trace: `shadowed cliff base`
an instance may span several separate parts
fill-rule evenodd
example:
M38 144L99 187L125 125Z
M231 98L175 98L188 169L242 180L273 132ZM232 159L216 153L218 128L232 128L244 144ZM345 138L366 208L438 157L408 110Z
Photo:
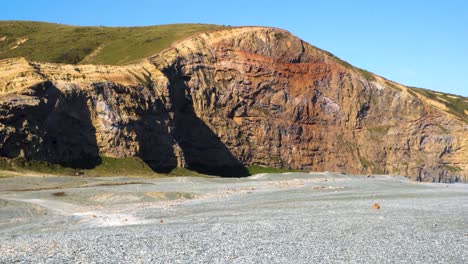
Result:
M226 146L222 143L217 135L200 119L195 114L191 104L179 112L177 109L174 114L174 119L175 127L173 135L183 152L186 167L191 170L204 174L215 175L230 177L240 177L249 175L247 170L234 156Z
M58 93L56 101L49 104L54 108L46 119L46 136L43 144L45 151L46 160L67 167L79 169L90 169L101 163L101 159L99 155L99 150L96 140L96 130L92 123L89 109L87 103L87 96L84 92L72 90L69 95L65 96L57 89L51 86L49 93ZM41 157L34 157L38 159Z
M101 156L99 157L100 163L94 167L88 169L67 167L57 164L52 164L45 161L29 160L22 158L10 158L0 157L0 177L29 176L33 175L38 176L75 176L98 177L122 176L131 177L153 178L177 176L184 176L207 177L215 176L228 177L242 177L264 173L272 173L301 172L301 171L289 169L268 167L256 165L247 166L240 169L237 167L223 167L213 168L197 167L197 163L191 168L174 167L176 168L160 167L153 168L149 165L152 161L144 161L138 157L116 158Z
M172 110L174 114L173 119L174 125L174 129L171 134L182 150L186 166L190 169L203 174L216 175L228 177L241 177L250 175L246 167L239 161L236 158L220 139L210 128L207 124L196 115L194 109L190 91L186 84L188 77L180 75L180 71L173 67L163 70L169 80L170 84L169 90L170 98L173 103Z
M127 126L128 130L134 132L136 136L135 140L139 147L138 153L135 155L142 160L156 173L170 173L173 169L177 168L178 162L173 148L174 140L168 132L168 127L167 125L170 121L169 113L165 110L161 100L147 101L148 109L142 113L141 112L142 118L135 121L131 121Z
M35 171L41 173L72 175L88 174L98 176L102 174L106 176L113 173L117 175L134 175L169 174L177 169L178 165L172 144L177 140L183 152L187 169L184 173L192 173L188 170L203 174L236 177L249 175L248 170L237 161L219 139L195 114L192 107L178 107L171 124L176 126L171 136L167 127L159 124L165 124L170 118L160 101L151 102L142 119L130 123L126 126L134 132L140 148L136 158L113 158L101 156L96 140L96 129L92 123L87 94L83 91L71 89L65 92L58 89L51 82L47 81L38 84L22 92L21 97L16 98L15 104L8 105L15 114L11 115L7 114L7 109L0 108L0 121L4 126L15 128L16 133L8 134L11 130L0 130L0 137L4 139L0 153L1 160L0 169L24 171ZM101 95L106 88L95 84L94 91Z
M0 122L6 126L19 128L20 133L8 134L9 130L3 130L0 136L5 140L0 151L0 156L11 158L18 157L23 157L27 160L35 160L77 169L91 169L101 162L95 136L96 130L92 124L89 110L86 103L86 95L79 90L70 90L66 96L50 82L48 81L36 85L24 91L20 99L26 103L14 108L15 115L3 115L4 110L0 109L1 115Z
M113 171L116 175L140 174L150 175L149 168L155 173L170 174L181 165L187 168L186 173L192 171L202 174L235 177L249 176L249 172L230 152L227 148L202 120L196 116L190 102L177 100L175 113L171 119L159 100L152 102L143 114L144 118L127 124L128 129L134 131L140 148L136 158L113 158L101 156L96 140L96 128L93 126L86 91L70 89L65 93L47 81L36 85L23 92L19 100L25 101L17 107L13 106L14 115L7 115L5 109L0 108L0 120L3 125L14 128L17 133L7 134L8 130L2 130L0 136L4 140L0 153L1 160L0 169L34 171L45 173L71 175L89 174L99 176L99 172L107 176ZM176 141L182 150L185 164L178 164L173 147ZM95 84L94 91L101 95L106 88ZM167 126L161 125L168 122L175 127L169 135ZM128 165L133 168L127 170ZM172 89L177 94L177 89Z

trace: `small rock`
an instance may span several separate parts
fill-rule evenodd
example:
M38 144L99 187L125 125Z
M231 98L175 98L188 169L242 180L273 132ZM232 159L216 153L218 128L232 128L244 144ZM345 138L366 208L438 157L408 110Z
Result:
M160 223L161 224L165 223L164 222L161 218Z
M62 191L60 192L55 192L51 194L54 196L61 197L66 196L66 193Z

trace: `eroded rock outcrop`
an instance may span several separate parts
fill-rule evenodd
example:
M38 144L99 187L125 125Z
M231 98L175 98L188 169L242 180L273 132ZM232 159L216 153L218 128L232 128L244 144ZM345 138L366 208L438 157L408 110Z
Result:
M93 166L101 155L116 157L139 156L157 171L166 171L177 166L188 167L202 172L226 175L246 175L244 165L260 165L319 171L342 171L359 174L374 173L397 174L423 181L466 181L468 177L468 126L465 120L453 115L429 98L416 94L406 87L350 66L329 54L310 45L282 30L262 27L246 27L203 33L187 39L138 64L122 67L90 65L64 65L30 62L23 59L9 59L0 61L0 156L9 157L19 156L72 166Z

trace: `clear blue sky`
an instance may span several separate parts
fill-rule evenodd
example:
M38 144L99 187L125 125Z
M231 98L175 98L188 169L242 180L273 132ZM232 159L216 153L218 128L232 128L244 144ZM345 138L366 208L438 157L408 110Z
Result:
M308 42L330 52L354 65L368 70L392 80L408 85L421 87L468 96L468 0L425 0L394 0L390 1L368 0L358 0L298 1L292 0L272 1L237 0L233 1L211 0L184 1L168 0L164 1L154 0L129 1L119 0L78 0L74 1L19 0L15 1L1 1L0 20L27 20L52 22L77 25L131 26L192 22L231 25L257 25L272 26L286 29Z

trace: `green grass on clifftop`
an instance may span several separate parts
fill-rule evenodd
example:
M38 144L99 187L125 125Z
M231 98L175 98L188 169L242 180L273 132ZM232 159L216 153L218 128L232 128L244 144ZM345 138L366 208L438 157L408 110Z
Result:
M407 87L414 93L415 92L430 99L442 104L446 106L448 112L457 117L466 123L468 123L468 98L466 97L445 93L439 92L421 88L413 87Z
M174 42L199 32L211 31L223 27L218 25L198 24L180 24L140 27L81 27L39 22L9 21L0 21L0 58L22 57L36 61L75 64L80 63L101 64L122 65L136 62L159 52L168 47Z

